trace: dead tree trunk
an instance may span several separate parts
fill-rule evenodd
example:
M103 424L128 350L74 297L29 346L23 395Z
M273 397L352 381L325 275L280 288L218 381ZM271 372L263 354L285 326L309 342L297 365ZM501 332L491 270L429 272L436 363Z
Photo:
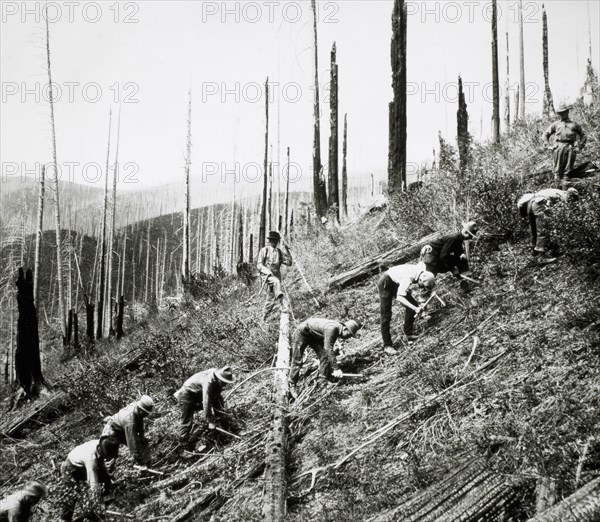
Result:
M237 249L237 254L238 258L237 260L238 272L240 267L244 262L244 226L243 213L244 212L240 211L238 221L238 226Z
M462 78L459 75L458 82L458 99L457 122L457 141L459 156L459 170L462 176L464 176L468 168L470 152L470 136L468 130L468 115L467 106L463 89Z
M500 102L499 81L498 58L498 43L497 20L497 0L492 0L492 74L493 100L492 123L492 143L500 143Z
M510 70L509 63L509 43L508 32L506 32L506 70L505 93L505 103L504 118L507 132L510 127L510 83L509 74Z
M265 94L266 98L265 109L265 115L266 119L265 126L265 145L263 178L263 193L260 217L259 240L261 247L265 244L266 236L267 205L268 189L268 143L269 135L268 137L269 115L269 80L267 76L265 84Z
M190 271L190 181L191 155L191 118L192 104L191 89L189 93L187 131L187 141L185 167L185 190L183 216L183 249L181 278L183 289L189 281Z
M525 99L526 91L525 87L524 56L524 46L523 23L523 11L522 0L519 0L518 9L519 17L518 15L519 27L519 42L520 70L519 93L519 110L518 115L519 119L524 120L525 118Z
M41 174L39 190L38 211L36 241L34 267L34 280L33 284L34 288L34 305L37 309L39 306L39 284L40 262L41 250L43 235L43 221L44 203L45 181L45 165L43 165L41 169Z
M60 209L59 186L59 181L57 157L54 109L54 102L51 73L50 42L48 18L46 15L46 35L47 65L49 92L49 97L51 113L52 144L53 154L53 163L55 171L54 186L55 216L56 238L57 272L57 278L59 309L60 322L62 335L64 345L66 338L66 316L63 281L62 254L62 247Z
M324 218L327 214L327 195L321 159L320 136L320 102L318 72L318 46L317 15L316 0L311 0L311 5L313 13L314 53L315 80L314 85L314 126L313 149L313 194L315 209L319 218Z
M586 485L579 489L559 503L542 513L530 519L530 522L583 522L593 520L597 520L598 510L600 503L600 477L597 477Z
M247 261L251 264L253 264L253 253L254 249L253 242L253 234L250 234L249 241L249 248L248 257L249 261Z
M289 335L289 313L281 313L276 367L279 369L274 372L274 410L272 428L266 444L266 462L265 479L266 492L263 507L263 519L268 522L284 521L286 517L286 508L287 486L286 475L288 436L288 424L287 420L289 388L286 369L289 368L289 356L290 352Z
M392 17L392 30L391 53L393 100L389 105L389 143L388 166L388 191L390 195L398 194L406 189L406 140L407 136L406 95L406 63L407 41L407 22L405 0L395 0Z
M405 263L415 259L418 257L422 247L441 236L438 232L424 237L410 245L404 245L382 254L362 262L351 269L330 279L329 284L329 289L342 289L359 282L392 266Z
M117 137L115 151L115 163L113 171L113 182L110 231L109 237L108 256L107 289L107 301L111 309L110 304L112 297L113 267L115 239L116 233L116 216L117 194L118 168L118 159L120 130L121 110L119 106L117 130ZM108 316L109 326L109 335L114 335L113 315L110 312ZM115 295L118 295L118 278Z
M73 344L74 350L78 351L80 347L79 340L78 319L78 315L75 311L73 314Z
M543 3L542 5L542 16L543 32L542 36L543 56L543 69L545 86L543 104L543 113L548 117L552 116L553 112L554 112L553 99L549 83L549 71L548 48L548 33L547 16Z
M105 190L102 222L101 233L100 274L98 294L97 315L97 324L96 337L99 339L103 337L104 331L105 297L105 284L106 262L106 239L107 217L108 195L109 162L110 154L110 147L111 125L112 109L109 112L109 123L108 140L105 183ZM110 301L110 295L108 300Z
M34 396L38 394L40 387L44 385L44 379L42 374L40 354L37 313L34 304L32 271L28 270L24 275L23 268L19 268L16 284L18 290L17 299L19 316L17 322L17 339L14 360L17 381L26 394Z
M116 333L117 339L121 339L124 334L123 328L124 308L124 299L123 295L120 295L118 303L118 311L116 325Z
M348 189L347 166L347 114L345 114L344 117L343 150L342 181L342 196L341 200L342 206L342 214L345 219L349 218L348 217L348 204L347 199Z
M147 245L146 258L145 277L144 300L145 303L148 303L148 290L150 270L150 251L151 247L150 238L150 222L148 219L147 232L147 242L146 240Z
M331 53L330 107L330 129L329 152L329 166L328 170L329 188L329 196L328 203L329 209L334 212L338 222L340 218L339 185L338 158L339 158L338 147L338 66L336 59L336 45L334 41Z
M289 206L289 194L290 172L290 147L287 147L287 174L286 185L285 208L285 221L284 236L287 237L288 235L288 228Z

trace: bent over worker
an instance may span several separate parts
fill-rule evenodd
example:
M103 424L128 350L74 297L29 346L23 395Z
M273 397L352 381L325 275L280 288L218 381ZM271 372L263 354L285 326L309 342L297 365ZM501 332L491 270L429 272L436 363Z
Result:
M465 253L464 242L475 238L478 231L477 225L473 220L463 224L460 232L446 235L429 243L422 248L421 253L421 257L426 266L426 270L435 275L442 273L451 272L455 277L459 277L462 272L467 272L469 267Z
M555 182L562 185L565 190L575 161L577 152L585 146L587 139L580 124L570 120L569 115L570 106L562 101L556 111L560 119L552 124L545 132L543 136L545 142L551 149L553 153L553 169ZM554 134L554 144L550 146L550 139Z
M143 395L139 400L131 403L117 413L107 418L107 422L102 432L102 436L113 436L122 444L127 446L136 463L143 468L147 468L151 461L149 443L145 436L144 427L144 419L152 413L154 409L154 403L152 398L147 395Z
M101 496L109 494L111 487L111 479L106 467L106 462L118 457L119 441L113 437L101 437L100 439L92 440L75 447L68 455L66 459L61 465L61 476L63 481L67 486L71 494L64 499L60 520L65 521L72 521L77 501L76 493L77 483L87 481L94 505L99 505L101 501ZM97 521L102 519L99 515L93 512L84 514L87 519Z
M37 481L31 481L22 489L0 500L0 522L25 522L29 521L31 516L33 507L41 500L47 496L48 491L45 485Z
M263 321L265 321L277 305L281 311L286 311L286 307L284 299L284 295L281 282L281 264L291 266L292 262L291 254L287 246L284 246L285 251L278 247L281 237L277 231L271 231L267 238L268 244L260 250L257 260L257 268L263 278L263 285L267 285L267 294L263 311Z
M340 377L342 373L337 364L334 352L334 345L337 339L346 339L355 336L360 327L356 321L350 320L343 323L338 321L322 318L310 318L300 324L294 332L292 354L292 364L289 379L292 396L295 391L295 386L298 381L303 358L306 347L309 346L314 350L320 361L319 376L319 381L327 381L332 377Z
M222 391L226 385L234 382L232 367L226 366L220 369L213 368L195 374L187 380L180 389L174 394L179 404L181 412L181 422L179 430L179 442L181 446L189 446L189 440L193 425L193 417L196 410L203 409L209 430L216 430L216 420L224 410L224 400L222 396Z
M542 264L554 262L556 259L549 256L547 251L547 247L550 233L548 225L548 220L550 208L561 202L566 203L578 199L579 194L576 189L571 187L566 191L553 188L549 188L541 190L535 193L528 193L522 196L517 203L518 208L522 217L528 218L530 224L531 234L532 253L538 263Z
M431 292L435 286L435 275L426 270L425 263L421 262L414 264L405 264L392 267L382 274L377 284L380 299L381 331L385 352L391 355L397 355L398 351L394 349L390 331L390 325L392 314L392 305L395 297L405 307L404 333L409 341L414 340L413 329L415 317L423 310L411 292L410 285L415 285L424 290L424 296Z

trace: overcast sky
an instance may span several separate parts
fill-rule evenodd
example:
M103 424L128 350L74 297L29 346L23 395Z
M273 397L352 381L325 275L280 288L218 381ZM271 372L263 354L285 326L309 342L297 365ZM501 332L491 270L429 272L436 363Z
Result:
M267 75L273 83L270 111L270 138L274 161L285 162L286 147L291 146L293 188L311 187L313 74L312 55L312 15L309 1L217 2L144 0L132 2L49 2L53 78L62 96L55 105L58 162L62 167L62 178L101 184L106 157L109 109L113 109L111 164L114 160L119 101L122 109L119 156L125 188L138 188L182 180L185 154L188 90L192 90L192 182L215 196L232 190L234 158L239 164L239 193L257 192L264 151L265 97L261 90ZM430 162L439 129L450 141L455 139L456 81L460 73L468 88L469 129L476 139L489 137L491 109L491 1L408 1L408 159L410 163ZM388 104L392 97L390 55L392 0L319 0L319 70L322 105L322 158L327 162L329 57L332 43L337 41L340 91L340 139L344 112L348 113L349 131L348 159L350 183L369 172L386 177L388 137ZM1 52L2 113L0 120L0 150L3 177L33 169L35 162L51 162L51 140L46 67L44 2L1 1ZM593 65L598 71L599 2L550 0L546 3L549 25L550 81L555 100L574 100L585 78L585 62L589 55L588 24L591 28ZM542 2L524 0L526 78L529 115L541 111L543 86L541 46ZM499 1L500 73L502 90L506 79L505 32L510 36L510 85L518 81L517 1Z

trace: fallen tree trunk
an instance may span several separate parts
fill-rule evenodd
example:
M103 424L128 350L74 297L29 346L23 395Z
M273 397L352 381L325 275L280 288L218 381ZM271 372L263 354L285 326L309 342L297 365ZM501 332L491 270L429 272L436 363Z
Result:
M424 237L410 245L404 245L382 254L364 261L358 265L351 269L330 279L329 284L329 289L342 289L366 279L369 277L382 271L383 267L388 268L400 264L406 263L417 258L423 246L436 239L442 236L439 232Z
M35 420L39 420L41 416L54 411L62 411L66 406L68 394L64 392L59 392L42 401L38 400L29 407L21 409L6 415L7 418L0 424L0 438L11 437L17 437L24 428L31 422Z
M266 444L265 498L263 506L263 520L268 521L284 521L286 517L286 509L287 487L286 475L288 432L287 418L286 413L288 409L288 391L287 370L289 366L290 351L289 338L289 313L281 312L276 368L278 368L274 375L274 401L275 405L271 432Z
M558 504L529 520L529 522L590 522L600 519L600 476L586 485L578 490Z

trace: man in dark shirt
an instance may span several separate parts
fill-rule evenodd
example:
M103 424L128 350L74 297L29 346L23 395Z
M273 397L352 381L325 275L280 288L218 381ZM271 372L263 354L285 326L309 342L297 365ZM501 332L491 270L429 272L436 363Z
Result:
M435 275L442 273L450 272L456 277L460 277L460 273L468 271L468 262L465 253L464 246L464 242L476 237L478 230L477 225L473 220L463 224L461 232L447 235L433 241L429 244L424 246L421 251L421 257L426 266L426 270Z
M292 396L296 396L295 387L298 380L304 354L306 347L310 346L315 352L320 360L319 373L319 380L327 382L331 376L340 377L342 372L338 368L334 351L334 345L337 339L347 339L356 335L360 325L351 319L345 323L333 320L321 318L310 318L299 325L294 333L291 370L289 375L290 389Z

